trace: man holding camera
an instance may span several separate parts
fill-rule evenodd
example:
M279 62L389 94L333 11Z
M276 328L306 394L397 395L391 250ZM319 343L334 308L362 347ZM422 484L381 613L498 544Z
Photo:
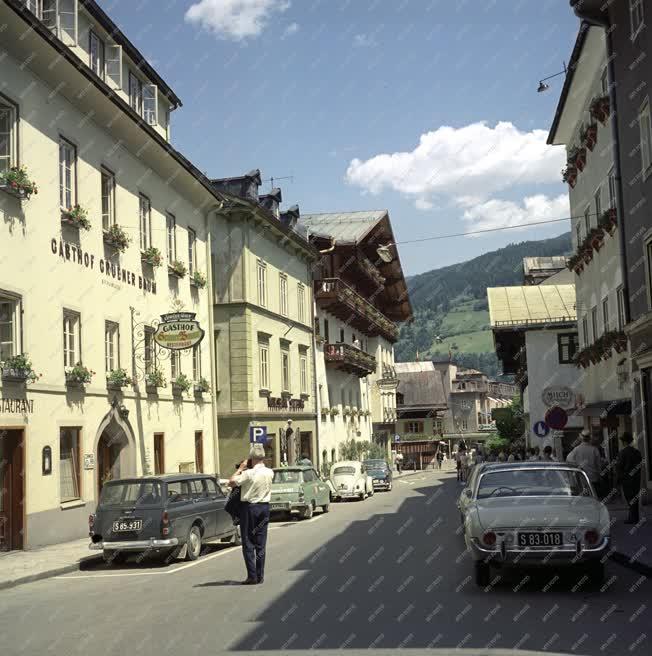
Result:
M263 584L264 576L265 554L268 528L270 513L269 506L274 471L264 464L265 454L264 447L260 444L252 444L248 460L243 460L229 482L229 487L241 487L241 496L240 524L243 554L247 571L247 577L243 585Z

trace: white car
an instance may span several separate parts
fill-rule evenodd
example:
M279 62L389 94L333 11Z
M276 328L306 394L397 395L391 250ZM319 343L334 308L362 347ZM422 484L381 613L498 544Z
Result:
M476 584L485 587L490 583L490 566L538 566L554 568L573 565L584 568L592 581L597 584L604 579L604 563L609 548L610 534L610 518L606 506L599 501L585 473L578 467L564 463L534 461L518 463L491 463L484 466L465 493L470 499L464 518L464 536L467 547L474 561Z
M330 471L330 479L334 489L335 500L339 501L348 498L356 498L363 500L374 494L373 484L373 480L367 473L366 468L361 462L355 461L341 461L333 464Z

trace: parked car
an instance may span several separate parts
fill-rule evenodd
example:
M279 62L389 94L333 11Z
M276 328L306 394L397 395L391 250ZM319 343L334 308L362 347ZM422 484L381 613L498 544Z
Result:
M347 498L356 498L363 500L369 496L373 496L374 491L372 478L367 474L367 470L364 464L358 461L341 461L333 464L331 469L330 476L331 481L335 490L336 500L340 501Z
M463 526L467 508L474 500L474 495L477 488L476 484L479 474L492 464L490 463L480 463L472 467L467 483L463 490L462 490L458 499L456 505L460 513L460 521Z
M367 469L367 473L372 479L373 489L384 489L388 491L392 491L392 481L393 477L391 468L387 461L381 459L363 460L363 464Z
M329 511L330 497L329 487L311 466L297 466L274 469L274 477L272 485L272 493L270 505L270 511L274 513L283 512L289 514L297 512L301 519L308 519L312 517L315 508L320 507L324 513Z
M224 509L226 498L215 477L201 474L168 474L164 475L112 480L103 486L96 512L89 517L90 550L102 550L106 562L118 562L130 553L148 553L196 560L200 555L203 543L225 541L235 544L240 544L239 528L234 525L231 517Z
M516 565L549 567L555 570L561 566L577 565L585 569L591 580L599 584L604 578L604 559L609 548L610 532L610 518L606 506L599 501L585 473L578 467L563 463L549 462L525 462L521 463L493 463L480 471L472 489L472 501L467 508L464 523L465 542L474 562L476 583L484 587L490 583L490 566Z

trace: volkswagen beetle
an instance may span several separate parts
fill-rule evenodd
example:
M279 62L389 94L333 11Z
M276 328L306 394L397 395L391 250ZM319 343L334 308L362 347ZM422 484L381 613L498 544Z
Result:
M363 463L356 461L341 461L333 464L330 474L331 481L335 490L336 499L338 501L349 498L356 498L363 500L374 494L373 482L372 478L368 476L366 468Z

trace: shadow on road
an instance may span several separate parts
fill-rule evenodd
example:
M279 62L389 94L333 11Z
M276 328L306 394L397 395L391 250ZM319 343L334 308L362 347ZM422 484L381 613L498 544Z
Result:
M409 648L460 647L485 647L491 642L494 647L513 648L523 636L526 625L530 641L523 648L541 648L555 631L558 635L555 649L568 648L586 626L576 624L568 629L568 645L564 640L564 629L559 627L558 620L571 624L569 614L559 609L570 602L576 609L589 600L594 606L600 593L577 588L577 576L549 570L533 573L505 572L487 589L478 588L472 580L472 565L459 530L459 517L454 503L462 487L451 476L416 483L410 490L417 493L407 497L396 512L372 515L356 521L291 567L289 571L302 571L303 576L259 614L249 618L253 629L230 648L237 650L272 650L358 648ZM627 594L631 573L627 572L624 581L617 572L605 590L611 592L618 588ZM635 589L627 600L634 610L645 596L643 589ZM595 626L590 629L596 639L610 630L607 626ZM547 624L542 615L551 609L558 616ZM604 608L613 601L605 594Z

